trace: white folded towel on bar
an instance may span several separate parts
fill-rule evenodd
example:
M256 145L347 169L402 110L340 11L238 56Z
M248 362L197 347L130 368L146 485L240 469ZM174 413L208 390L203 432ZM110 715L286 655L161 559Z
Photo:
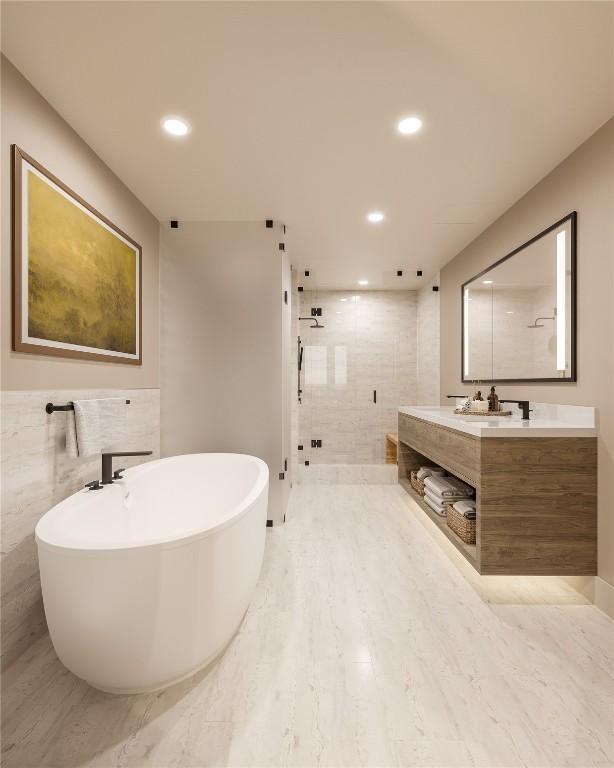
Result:
M126 434L126 398L103 398L101 399L77 400L73 402L74 411L67 411L67 423L66 446L68 454L74 458L81 458L95 455L120 446Z
M447 471L439 467L421 467L416 474L417 480L423 480L427 477L432 475L445 476Z
M454 498L460 498L471 497L474 493L474 489L457 478L452 476L442 477L431 475L424 480L425 489L428 488L432 491L434 495L441 496L449 499Z

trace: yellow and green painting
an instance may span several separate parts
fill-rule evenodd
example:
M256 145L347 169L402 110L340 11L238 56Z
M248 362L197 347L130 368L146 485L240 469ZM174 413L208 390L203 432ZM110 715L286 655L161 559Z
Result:
M30 337L132 355L137 354L137 251L34 173L28 170L28 333Z

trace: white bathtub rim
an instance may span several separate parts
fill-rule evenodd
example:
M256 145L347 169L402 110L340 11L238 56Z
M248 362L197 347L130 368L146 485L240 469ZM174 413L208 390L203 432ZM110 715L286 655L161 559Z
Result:
M129 555L134 557L136 553L147 553L157 548L165 550L189 545L198 540L208 538L240 521L254 507L263 492L268 492L269 471L266 462L250 454L225 453L211 453L195 454L180 454L147 462L126 470L126 475L136 476L153 471L159 464L186 456L236 456L247 457L258 464L260 471L254 486L226 518L207 528L201 528L181 533L175 536L165 536L145 542L137 543L106 545L60 544L47 541L39 535L39 526L45 517L58 507L80 495L93 493L87 489L80 490L55 505L41 517L35 528L34 536L37 547L63 556L80 557L116 556ZM114 481L114 485L121 485L121 481Z

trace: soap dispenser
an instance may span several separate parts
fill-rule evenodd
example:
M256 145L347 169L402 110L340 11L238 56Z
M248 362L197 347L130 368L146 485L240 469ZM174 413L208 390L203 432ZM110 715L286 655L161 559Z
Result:
M495 386L493 385L490 390L490 394L488 397L489 411L494 412L498 412L500 409L499 398L495 390Z

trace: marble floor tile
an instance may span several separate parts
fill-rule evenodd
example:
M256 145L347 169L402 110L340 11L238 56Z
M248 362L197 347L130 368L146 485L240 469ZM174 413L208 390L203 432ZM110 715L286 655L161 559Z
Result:
M491 601L487 584L468 578L400 489L387 485L306 485L293 488L285 526L268 530L265 559L259 584L239 631L217 660L192 678L162 692L136 696L114 696L96 691L64 669L45 634L3 674L3 767L8 768L176 768L304 766L482 768L604 768L613 764L614 659L614 623L590 605L549 602L556 590L552 583L524 581L520 590L509 584Z

